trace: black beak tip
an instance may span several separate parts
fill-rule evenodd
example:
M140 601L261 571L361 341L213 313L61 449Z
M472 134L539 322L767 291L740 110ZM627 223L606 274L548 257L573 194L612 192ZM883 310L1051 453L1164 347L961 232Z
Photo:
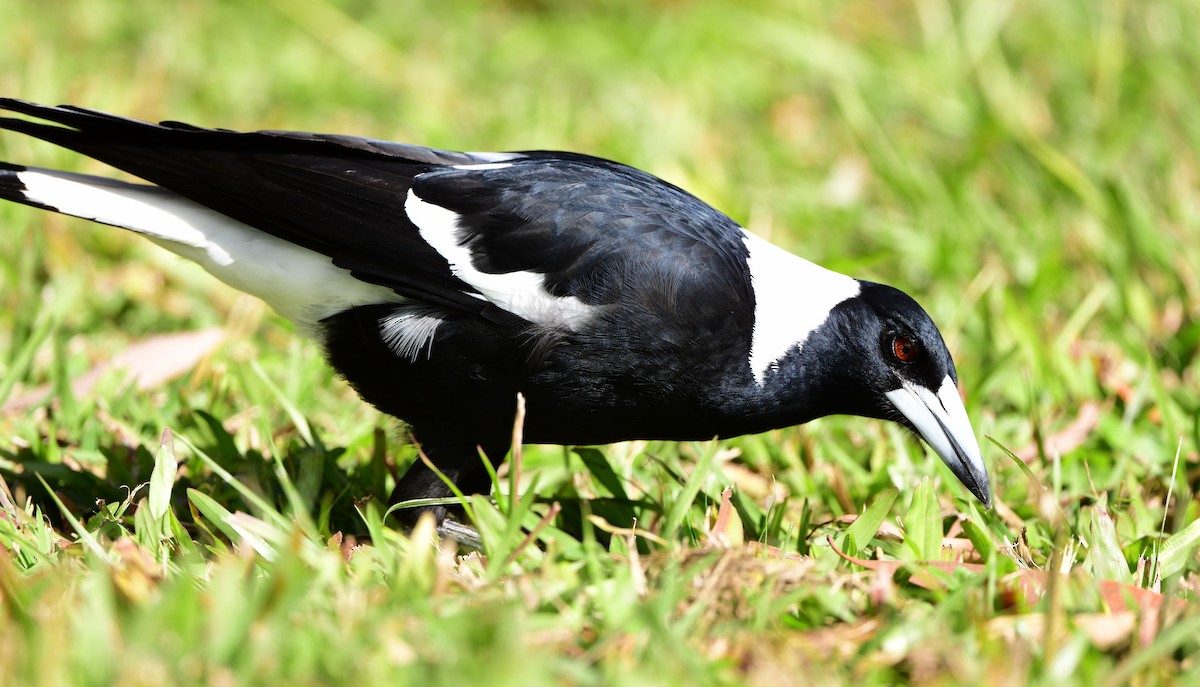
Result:
M981 501L983 505L985 510L992 510L992 498L990 492L985 491L984 493L974 492L974 495Z
M990 510L992 507L992 497L988 478L985 475L981 480L976 478L976 476L969 473L961 476L963 484L983 505L985 510Z

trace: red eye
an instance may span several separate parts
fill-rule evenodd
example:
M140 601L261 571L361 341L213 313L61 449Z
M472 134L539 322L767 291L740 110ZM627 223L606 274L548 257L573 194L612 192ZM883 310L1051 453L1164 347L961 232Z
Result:
M917 361L920 357L921 353L921 349L918 343L909 337L898 336L892 339L892 351L895 358L904 363L912 363Z

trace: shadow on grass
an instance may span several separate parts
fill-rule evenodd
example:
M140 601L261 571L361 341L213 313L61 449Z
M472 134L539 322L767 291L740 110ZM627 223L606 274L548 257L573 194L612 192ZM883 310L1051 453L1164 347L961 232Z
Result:
M0 476L8 485L17 504L33 503L61 533L70 530L68 523L41 481L51 488L71 515L93 526L95 519L116 519L122 524L130 526L136 509L145 497L155 458L146 445L132 447L117 440L96 449L102 459L86 465L68 457L59 462L50 462L34 448L0 450L0 458L10 466L0 468ZM194 445L222 469L284 514L292 510L277 473L281 467L308 507L308 515L318 523L323 531L356 534L366 530L356 506L369 498L387 502L386 466L372 461L343 468L337 461L346 451L339 447L288 445L279 463L255 450L240 452L228 441L207 441ZM201 491L232 511L256 512L257 508L197 456L177 445L177 455L181 456L170 505L179 521L194 534L194 513L186 495L189 488ZM202 430L189 428L189 439L201 440Z

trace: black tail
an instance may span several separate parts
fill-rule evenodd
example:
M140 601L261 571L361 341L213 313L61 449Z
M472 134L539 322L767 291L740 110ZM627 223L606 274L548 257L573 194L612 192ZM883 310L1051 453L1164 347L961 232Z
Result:
M51 123L0 117L0 129L18 132L73 150L145 180L228 217L292 243L323 254L364 281L390 287L411 298L452 309L473 312L481 308L479 300L464 294L465 286L452 275L446 260L423 240L403 209L413 177L441 166L480 162L469 155L357 137L281 131L240 132L205 128L176 122L150 123L71 106L52 107L9 98L0 98L0 108ZM28 204L15 170L6 168L3 197Z
M56 212L55 208L33 201L26 196L26 187L19 177L18 173L26 171L27 167L0 162L0 199L12 201Z

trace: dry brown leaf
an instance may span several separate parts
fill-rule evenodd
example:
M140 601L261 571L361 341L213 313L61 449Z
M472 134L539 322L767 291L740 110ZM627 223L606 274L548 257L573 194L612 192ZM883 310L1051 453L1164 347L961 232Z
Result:
M708 545L718 548L731 548L744 546L744 533L743 524L738 513L731 503L733 488L726 488L722 494L721 501L716 519L706 538Z
M973 544L969 539L956 537L945 537L942 541L942 549L945 550L949 549L954 555L957 560L962 561L970 560L972 562L977 562L981 560L978 553Z
M1091 584L1108 608L1146 611L1160 608L1167 599L1162 594L1143 588L1110 580L1092 578L1078 571L1070 575L1055 573L1062 584L1072 581L1085 581ZM948 574L959 569L963 569L980 574L986 573L984 564L940 561L887 561L860 559L846 554L838 549L834 543L832 537L828 537L829 544L837 555L847 561L868 569L879 571L894 571L901 568L909 568L912 572L909 582L926 589L938 589L942 587L940 579L927 571L935 570ZM1023 595L1027 604L1032 605L1042 597L1048 587L1050 573L1041 570L1021 569L999 580L1002 585L1008 585ZM1186 603L1181 599L1172 597L1171 602L1181 608Z
M894 571L890 570L882 570L877 571L871 582L869 594L872 604L877 607L882 607L894 605L896 594L896 587L894 579Z
M1101 404L1095 401L1086 401L1080 407L1074 420L1061 430L1045 438L1043 444L1046 455L1050 457L1066 455L1081 446L1096 428L1102 415L1103 408ZM1029 463L1039 456L1037 442L1033 442L1014 453L1023 461Z
M225 334L221 328L209 328L201 330L160 335L134 343L93 368L72 383L72 391L78 397L87 396L102 377L115 369L124 370L139 390L149 390L181 375L193 368L223 340ZM9 400L0 411L6 414L17 413L41 401L51 390L49 385L43 385Z
M110 568L113 584L127 599L137 602L145 602L153 596L163 576L163 571L152 555L131 538L123 537L113 543L109 551L115 555L118 563Z
M951 526L950 533L942 540L942 548L951 550L955 556L963 559L978 558L978 553L969 539L948 535L961 532L962 528L956 523ZM894 522L886 519L881 525L875 536L900 542L903 538L903 530ZM848 525L855 522L862 515L858 514L845 514L834 518L828 522Z
M1107 650L1125 642L1130 638L1137 623L1137 612L1125 610L1107 614L1101 613L1093 613L1075 614L1071 616L1071 622L1086 635L1093 644L1103 650Z
M787 630L745 631L734 634L716 633L706 649L706 653L711 659L725 661L738 672L739 683L754 687L787 687L795 685L806 687L821 687L825 685L841 685L845 682L832 667L846 661L855 660L864 646L877 635L881 624L876 618L850 624L842 623L805 631Z
M759 502L767 501L778 503L788 498L790 493L786 485L776 480L773 475L765 475L738 463L729 462L722 466L722 472L743 495Z
M785 552L781 548L756 541L751 541L746 543L747 549L756 555L768 559L796 559L807 560L807 557L795 552Z
M881 524L875 536L900 542L903 538L903 530L894 522L890 520L885 520ZM858 513L852 513L835 517L829 521L848 525L854 523L862 515Z
M1110 613L1077 613L1069 616L1070 623L1079 630L1099 649L1107 651L1130 640L1134 630L1138 623L1138 613L1127 610ZM1011 642L1021 639L1034 639L1039 641L1045 636L1046 626L1046 616L1042 613L1025 613L1027 614L998 616L988 621L987 626L995 634Z

